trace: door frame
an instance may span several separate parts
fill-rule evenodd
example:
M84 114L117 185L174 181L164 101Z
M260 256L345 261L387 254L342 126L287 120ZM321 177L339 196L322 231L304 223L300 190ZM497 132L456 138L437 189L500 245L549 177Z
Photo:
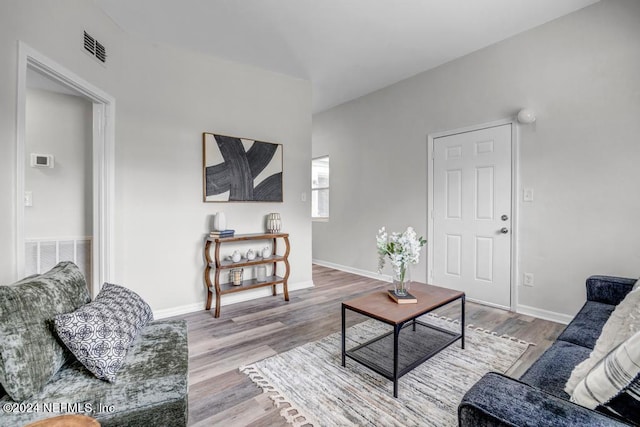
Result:
M517 306L517 295L519 271L518 258L518 233L519 207L518 198L520 185L519 172L519 140L518 136L519 130L518 123L515 117L511 117L483 124L473 125L455 129L427 134L427 141L427 256L427 281L432 284L433 272L433 248L434 224L433 218L434 196L434 189L433 185L434 179L434 140L438 138L511 124L511 216L511 254L510 261L511 265L510 286L510 311L515 311ZM486 305L493 305L485 302L481 302ZM499 308L505 307L495 306Z
M23 199L25 188L25 157L27 68L34 69L63 85L81 94L93 103L93 234L92 257L92 286L91 293L94 298L99 291L102 283L111 281L114 275L114 194L115 98L80 77L21 41L18 41L17 99L16 120L16 167L15 220L16 280L24 276L25 272L25 208Z

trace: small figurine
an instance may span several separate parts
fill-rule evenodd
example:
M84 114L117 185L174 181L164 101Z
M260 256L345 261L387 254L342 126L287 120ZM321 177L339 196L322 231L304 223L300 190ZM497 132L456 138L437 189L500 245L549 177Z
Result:
M249 249L246 254L247 261L248 260L254 260L256 258L256 254L254 250L253 249Z
M238 262L240 261L242 257L239 251L237 250L235 250L232 255L231 258L233 262Z
M263 249L262 250L262 257L265 258L269 258L271 255L271 250L268 246Z

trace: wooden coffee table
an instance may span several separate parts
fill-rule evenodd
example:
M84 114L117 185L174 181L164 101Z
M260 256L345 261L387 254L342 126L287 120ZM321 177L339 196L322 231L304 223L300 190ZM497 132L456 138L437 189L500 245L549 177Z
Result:
M412 283L410 291L419 301L414 304L397 304L389 297L386 290L374 292L342 303L342 366L346 368L346 357L354 360L394 382L394 397L398 397L398 379L457 340L461 340L461 346L464 350L465 314L465 293L431 285ZM346 350L346 310L350 310L393 326L393 331L384 334L351 349ZM456 300L461 301L461 316L460 333L454 332L417 320L417 318Z

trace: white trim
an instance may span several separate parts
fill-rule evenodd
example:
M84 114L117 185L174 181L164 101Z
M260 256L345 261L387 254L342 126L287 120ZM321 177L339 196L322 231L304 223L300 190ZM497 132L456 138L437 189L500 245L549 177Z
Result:
M388 275L380 274L339 264L327 261L315 259L312 259L312 263L322 266L350 273L369 278L376 280L379 280L387 282L392 282L392 276Z
M93 296L97 295L100 283L112 281L114 274L114 235L113 231L114 211L114 157L115 135L115 98L81 78L61 65L33 49L23 42L18 41L17 105L16 134L16 173L15 216L16 280L24 275L24 219L25 215L23 198L25 185L24 155L25 151L26 116L27 67L32 68L84 96L94 103L93 171L94 192L93 257Z
M466 298L467 301L472 302L491 307L510 311L514 311L520 314L529 315L538 318L552 321L564 324L568 324L574 317L562 313L558 313L523 305L518 305L517 310L513 310L509 307L485 302L471 298ZM326 261L315 259L311 262L318 265L362 276L387 282L392 282L392 277L388 275L382 275L375 273Z
M221 301L221 306L225 306L269 296L272 296L270 287L265 287L260 289L232 294L223 297ZM154 311L154 319L160 319L187 314L195 312L204 311L205 299L200 302L161 310ZM314 287L313 281L307 281L288 285L290 292ZM278 285L278 294L282 294L282 287ZM215 301L212 302L211 313L215 308Z
M516 311L517 313L532 316L538 318L555 322L563 324L568 324L573 320L574 316L569 315L562 313L554 312L546 310L524 305L518 305Z
M494 306L499 308L514 309L517 303L517 284L518 260L517 256L518 250L518 229L517 225L518 209L517 189L519 184L519 143L516 130L517 122L516 117L510 117L478 125L468 126L452 130L432 133L427 135L427 237L427 283L432 282L433 276L433 236L434 230L433 219L434 189L433 185L434 161L433 153L434 149L434 140L437 138L511 124L512 134L511 142L512 170L511 187L512 191L511 210L512 219L511 228L511 250L510 307ZM486 305L488 303L480 302Z

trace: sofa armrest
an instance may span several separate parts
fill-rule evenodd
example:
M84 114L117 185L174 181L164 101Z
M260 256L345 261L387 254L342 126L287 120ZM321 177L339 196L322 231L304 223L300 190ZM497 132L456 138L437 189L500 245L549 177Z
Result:
M614 305L618 305L631 290L638 279L632 278L627 278L608 276L591 276L586 280L587 294L587 300Z
M521 382L497 373L492 372L487 374L476 383L464 396L458 408L458 414L459 426L479 427L550 426L558 427L567 426L626 426L626 424L602 414L559 398Z

